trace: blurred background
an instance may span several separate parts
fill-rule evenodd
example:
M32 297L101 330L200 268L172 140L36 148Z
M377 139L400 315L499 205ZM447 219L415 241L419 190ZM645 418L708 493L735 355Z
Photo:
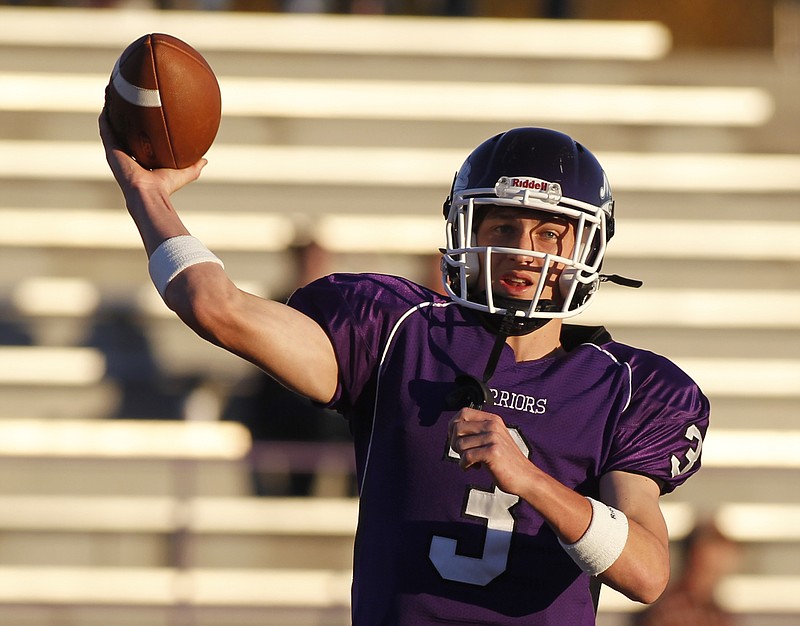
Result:
M100 0L93 2L12 2L0 8L0 623L15 626L291 626L347 624L352 537L357 513L348 436L343 421L286 394L248 365L198 339L166 310L148 280L144 253L103 157L95 125L113 62L130 42L147 32L166 32L186 40L206 56L221 82L224 118L201 181L174 196L188 227L219 255L241 288L282 300L299 284L328 271L382 271L438 284L437 248L445 241L441 206L457 168L475 144L498 132L518 125L550 125L587 144L608 170L617 201L618 228L604 269L645 281L638 292L609 285L577 323L605 323L617 339L666 354L697 379L712 400L712 428L704 445L704 470L663 502L673 541L674 587L682 609L652 614L604 589L598 622L601 626L722 624L786 626L800 620L800 1L771 0L441 1Z

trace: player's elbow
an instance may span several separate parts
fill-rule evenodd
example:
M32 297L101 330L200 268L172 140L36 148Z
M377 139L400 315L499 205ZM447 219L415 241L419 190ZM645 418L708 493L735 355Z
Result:
M665 591L669 581L669 568L655 567L651 568L643 569L636 574L624 591L625 595L632 600L644 604L651 604L658 600Z
M601 581L617 590L631 600L644 604L651 604L660 598L668 585L670 574L669 557L658 558L621 559L599 577Z
M632 599L643 604L651 604L655 602L659 599L666 589L666 582L653 581L653 584L649 584L645 587L641 589L639 593L634 597Z

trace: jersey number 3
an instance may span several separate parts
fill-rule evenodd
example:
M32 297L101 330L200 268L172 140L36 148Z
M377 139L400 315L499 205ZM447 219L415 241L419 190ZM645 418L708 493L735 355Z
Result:
M439 573L444 579L481 586L486 585L506 570L515 521L511 513L511 508L519 501L519 497L505 492L496 487L491 492L473 488L469 491L464 513L468 517L485 519L487 523L486 535L481 558L456 554L457 540L452 538L437 536L432 538L429 554L429 558ZM529 449L516 429L508 429L524 456L529 457ZM450 448L449 456L455 459L459 458L457 453Z
M695 448L690 447L685 454L686 459L686 463L681 466L681 461L676 455L672 455L671 460L671 476L674 478L689 471L693 467L700 457L702 449L703 441L702 434L696 425L691 425L686 429L685 438L691 442L696 442L697 444Z

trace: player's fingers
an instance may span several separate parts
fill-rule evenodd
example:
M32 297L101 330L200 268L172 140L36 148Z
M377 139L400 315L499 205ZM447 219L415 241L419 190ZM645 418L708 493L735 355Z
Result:
M482 423L477 421L469 421L458 414L453 418L451 419L448 425L448 435L452 445L458 438L468 435L478 433L482 431Z
M108 120L106 110L104 107L99 116L98 121L99 134L107 153L112 152L118 152L125 156L126 156Z
M491 414L481 410L468 407L464 407L466 408L461 409L457 415L461 420L466 421L480 421L485 420L487 416Z
M105 149L106 159L118 181L124 173L125 168L135 164L135 161L122 150L110 125L107 119L105 110L104 108L98 119L98 123L99 133Z
M456 425L463 425L469 423L475 423L479 424L489 419L495 418L500 419L498 416L476 409L470 408L461 408L451 419L448 426L450 433Z
M494 414L474 409L462 409L452 418L448 425L448 433L451 439L455 436L485 432L505 426L501 418Z
M478 435L467 435L460 437L454 449L459 455L459 464L462 469L479 468L485 459L487 449L491 444L486 442L484 435L480 434Z
M98 123L99 133L108 158L111 152L115 150L119 150L119 147L113 133L110 128L105 116L105 111L103 111L98 118Z
M458 453L463 459L465 455L486 445L491 435L488 432L482 423L469 422L455 424L450 437L450 445L454 451Z
M107 118L107 111L105 107L101 111L98 118L98 126L101 137L105 143L103 144L108 144L113 137L113 133L111 130L110 125Z
M169 176L171 184L170 194L184 186L198 179L202 170L208 162L204 157L192 165L180 170L153 170L156 172L163 172Z

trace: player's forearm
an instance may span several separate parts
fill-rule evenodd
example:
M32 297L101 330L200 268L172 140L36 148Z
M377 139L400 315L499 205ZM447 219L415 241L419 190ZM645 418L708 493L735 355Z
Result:
M604 583L635 601L647 604L654 602L663 592L669 580L669 555L667 547L648 530L635 521L629 519L629 534L625 547L616 562L598 577Z
M615 482L615 489L606 489L600 498L603 510L607 504L627 514L627 536L609 537L613 541L619 541L620 554L597 578L635 601L651 603L663 593L669 578L669 557L665 527L657 502L657 492L651 493L650 487L656 486L649 479L627 475ZM589 500L559 482L534 466L530 480L520 495L541 514L564 544L572 545L586 536L595 512ZM620 480L625 480L624 486L619 487Z
M668 531L659 505L660 489L654 481L642 475L623 472L610 472L601 479L600 497L606 504L618 508L626 514L629 526L627 539L624 549L617 560L599 577L602 581L634 600L646 603L654 602L663 592L669 578L669 564Z
M525 490L518 494L543 516L545 520L562 542L573 543L579 540L589 527L592 517L592 508L587 499L558 481L531 463L532 467L531 475Z
M128 210L140 234L148 259L164 240L189 233L174 208L168 195L157 186L145 184L140 184L123 189Z
M660 489L654 481L644 475L625 472L610 472L602 477L600 484L600 499L607 504L624 512L628 521L628 534L624 549L617 560L599 577L602 581L633 600L646 603L654 602L663 592L669 579L669 541L667 527L659 505Z
M192 166L180 170L160 169L150 171L143 168L121 149L109 124L104 110L98 118L99 131L104 144L107 162L124 196L127 208L141 235L148 258L164 239L188 233L186 229L177 215L170 200L171 195L181 188L197 179L206 163L203 158Z

